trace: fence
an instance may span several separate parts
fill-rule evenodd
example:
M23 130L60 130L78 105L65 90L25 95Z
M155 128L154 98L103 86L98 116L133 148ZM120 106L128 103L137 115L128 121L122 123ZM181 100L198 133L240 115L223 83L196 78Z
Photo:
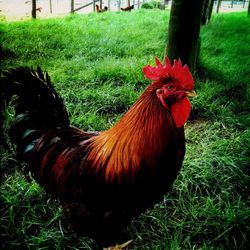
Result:
M64 15L75 12L80 13L88 13L96 11L95 6L97 4L103 8L106 6L111 11L117 11L130 5L134 5L134 9L140 8L144 1L153 1L151 0L36 0L36 16L41 18L48 17ZM5 16L7 20L10 19L19 19L30 18L32 9L32 0L0 0L0 15ZM249 1L242 0L240 1L221 1L220 11L246 11L249 3ZM167 0L157 0L163 2L168 3L168 9L171 5L171 1ZM218 0L215 3L215 7L217 6Z

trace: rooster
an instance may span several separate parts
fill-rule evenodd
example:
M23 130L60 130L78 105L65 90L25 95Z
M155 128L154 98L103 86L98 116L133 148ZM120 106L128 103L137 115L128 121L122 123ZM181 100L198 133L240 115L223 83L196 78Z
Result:
M103 10L101 6L100 8L100 6L96 4L96 10L99 14L100 13L108 11L108 7L106 5Z
M156 66L147 65L143 69L144 75L152 82L134 104L115 125L106 131L98 132L86 132L70 125L69 117L61 97L56 92L52 85L48 74L43 72L38 66L37 71L27 67L21 67L7 71L1 79L0 90L1 95L0 103L1 117L4 117L4 111L15 95L15 117L8 134L11 143L16 145L17 160L24 162L36 181L49 193L60 200L63 206L65 215L71 228L96 240L97 244L103 247L115 245L117 250L127 245L119 245L122 231L133 218L163 199L164 194L169 190L177 176L183 162L185 151L184 124L188 119L191 107L188 97L195 95L193 78L187 66L183 66L180 60L175 60L172 66L167 56L163 65L156 57ZM1 141L3 145L7 135L2 132Z
M42 7L38 7L37 9L36 7L36 11L42 12Z
M124 8L121 8L122 11L132 11L130 10L134 9L134 5L130 5L132 6L128 6Z

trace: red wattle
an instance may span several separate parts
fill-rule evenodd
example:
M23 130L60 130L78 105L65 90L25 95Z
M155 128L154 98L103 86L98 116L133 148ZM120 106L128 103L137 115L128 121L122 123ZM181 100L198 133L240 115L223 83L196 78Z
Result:
M172 116L175 124L177 128L179 128L183 126L187 120L189 116L191 108L191 105L188 99L189 98L185 98L181 100L172 104L170 109L171 111Z

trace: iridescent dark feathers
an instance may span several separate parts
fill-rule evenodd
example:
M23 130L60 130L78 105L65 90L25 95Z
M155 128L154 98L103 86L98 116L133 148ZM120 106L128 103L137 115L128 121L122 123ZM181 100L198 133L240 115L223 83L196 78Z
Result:
M38 65L37 70L31 69L27 67L21 67L7 71L1 79L0 88L1 97L0 104L0 117L3 121L5 110L11 102L15 107L15 118L10 129L10 134L11 142L17 144L17 152L19 156L26 155L33 147L36 139L43 133L50 128L59 127L65 127L69 126L69 120L68 115L61 98L56 92L53 86L47 73L43 73ZM4 144L4 138L0 138L3 141L0 144Z

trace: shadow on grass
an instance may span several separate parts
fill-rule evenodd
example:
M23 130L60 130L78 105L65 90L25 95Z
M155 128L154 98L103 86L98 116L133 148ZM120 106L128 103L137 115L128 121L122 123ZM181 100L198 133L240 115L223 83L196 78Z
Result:
M16 58L16 56L14 52L8 49L4 48L3 48L2 44L3 44L2 38L4 34L4 33L1 29L0 31L0 75L3 71L3 61L7 59L11 59Z
M198 114L205 117L210 118L214 117L215 119L229 117L233 115L235 122L239 119L243 121L245 127L249 125L249 122L247 118L247 114L249 113L249 98L248 81L247 76L240 77L240 71L239 76L230 74L228 76L226 71L221 72L219 69L213 68L209 68L204 66L200 63L197 68L196 75L198 80L196 86L198 95L196 100L192 103L194 104L193 115L196 116Z

